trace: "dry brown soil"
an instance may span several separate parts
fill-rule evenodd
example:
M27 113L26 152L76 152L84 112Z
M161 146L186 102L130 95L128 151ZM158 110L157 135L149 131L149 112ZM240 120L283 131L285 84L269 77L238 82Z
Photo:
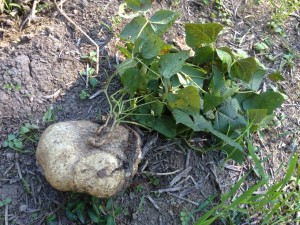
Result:
M8 134L18 134L20 128L26 121L39 125L39 135L51 123L58 121L86 119L98 122L101 115L106 115L108 111L104 96L100 95L90 100L80 100L79 92L87 86L80 72L86 65L80 61L80 55L95 49L93 45L52 6L20 31L19 26L25 18L13 18L5 14L0 14L0 145L1 147ZM180 45L184 43L183 23L188 21L199 22L215 21L227 25L219 41L219 45L227 45L234 49L241 49L259 58L266 66L269 73L280 69L286 80L280 84L288 98L281 109L277 109L274 125L264 130L262 136L255 135L255 145L260 149L259 154L261 158L268 157L263 164L274 180L281 177L283 173L274 173L282 162L286 162L293 149L299 145L300 126L300 66L296 56L293 61L294 65L291 69L286 65L284 56L289 54L299 55L300 49L299 41L300 37L299 12L295 12L297 16L289 16L283 27L286 37L275 34L267 23L271 20L272 8L264 2L258 5L250 1L223 1L223 6L218 7L213 1L208 5L192 0L188 1L163 1L155 2L152 12L160 8L171 9L180 12L181 16L165 38L170 41L175 41ZM116 205L123 207L123 213L117 219L117 224L150 225L162 224L167 225L181 224L180 213L196 209L197 205L211 196L217 196L226 191L247 171L251 170L252 164L247 160L242 166L224 159L224 154L217 151L200 155L179 142L169 141L144 131L143 138L144 145L152 143L131 186L115 197ZM0 148L0 201L11 197L12 202L5 207L0 207L0 224L43 224L46 216L56 213L60 224L76 224L67 220L62 206L70 197L69 193L58 192L47 184L35 159L35 143L25 142L25 152L17 152L8 148ZM117 35L127 21L118 16L118 7L121 1L113 0L76 0L64 2L64 10L72 20L100 45L100 68L97 78L101 84L94 89L89 88L88 93L93 94L102 88L108 75L112 73L119 57L115 46L121 43ZM269 53L258 53L253 49L254 44L267 38L271 41ZM54 114L53 121L47 121L43 115L50 108ZM176 184L170 183L182 171L186 172ZM150 177L159 179L159 185L154 185ZM267 60L267 54L276 57L273 61ZM13 88L9 89L7 85L14 87L20 86L20 90ZM266 80L264 86L271 85L270 81ZM149 171L153 176L146 175ZM189 223L194 223L194 217Z

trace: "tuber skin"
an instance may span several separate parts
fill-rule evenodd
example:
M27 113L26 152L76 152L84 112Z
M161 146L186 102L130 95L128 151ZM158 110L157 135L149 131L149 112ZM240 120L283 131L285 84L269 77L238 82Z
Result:
M44 172L47 181L56 189L63 191L76 191L103 198L109 197L115 195L121 190L126 187L137 171L139 163L141 159L141 140L139 135L132 129L119 125L109 130L109 133L101 134L95 132L100 129L98 124L87 121L70 121L66 122L60 122L52 125L47 128L42 135L38 144L36 155L37 160ZM99 136L99 141L95 139Z

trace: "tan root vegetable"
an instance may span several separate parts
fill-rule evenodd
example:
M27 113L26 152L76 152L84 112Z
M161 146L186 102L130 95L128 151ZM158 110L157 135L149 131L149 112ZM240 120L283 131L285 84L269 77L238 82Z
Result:
M100 197L108 197L117 194L121 189L125 187L137 171L138 165L141 159L141 141L139 135L133 130L120 125L115 127L107 136L107 129L98 129L99 125L88 121L71 121L67 122L59 122L48 127L44 132L41 137L37 147L36 156L39 165L43 168L46 179L54 188L63 191L72 191L81 192ZM101 130L100 135L95 132Z

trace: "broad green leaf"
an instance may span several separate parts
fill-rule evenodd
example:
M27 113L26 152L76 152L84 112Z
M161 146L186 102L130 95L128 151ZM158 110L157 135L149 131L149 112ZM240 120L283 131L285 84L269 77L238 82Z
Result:
M249 118L249 122L252 123L257 124L261 122L268 114L268 110L266 109L248 109L247 112L247 114Z
M174 119L172 117L168 116L160 116L160 117L149 115L138 115L140 116L135 116L136 120L143 125L150 128L155 130L167 137L169 138L173 138L176 137L176 123Z
M204 80L207 75L207 72L204 70L197 67L190 66L189 64L185 64L181 69L181 71L180 72L186 76L188 76L195 84L201 88L202 88ZM190 82L190 81L186 79L186 85L195 85Z
M151 112L151 106L148 104L144 104L146 105L140 106L137 109L137 115L134 116L135 120L139 123L147 127L155 130L167 137L172 138L176 137L177 134L176 129L176 123L173 117L163 115L158 117L159 116L154 116Z
M192 86L188 86L188 87L178 90L175 94L173 93L168 93L166 96L168 107L172 110L177 109L181 110L190 115L195 115L199 114L200 110L200 97L199 92L196 88Z
M223 74L220 70L220 69L215 66L213 66L212 75L213 75L213 79L212 79L210 84L210 88L215 96L220 96L221 92L221 91L224 87L226 83L225 82L225 78Z
M186 25L185 23L186 42L188 46L192 48L199 47L203 44L210 44L216 41L217 37L219 33L223 28L224 27L220 24L216 23L198 24L187 23Z
M248 57L250 58L241 59L237 61L234 62L231 68L231 71L233 76L238 78L247 83L249 83L251 80L254 74L258 69L258 65L257 63L253 57Z
M280 81L284 81L285 79L284 78L279 71L277 71L268 75L269 79L273 81L274 82Z
M143 81L143 77L142 74L140 74L139 70L135 68L128 68L121 77L121 81L125 87L126 87L128 92L132 95L140 88Z
M127 24L121 32L120 35L123 39L128 39L132 42L134 42L138 36L139 35L141 34L146 25L147 21L144 17L140 16L141 17L135 17L131 22Z
M265 76L266 71L262 69L258 69L253 75L252 78L249 83L244 83L243 85L247 88L252 90L256 92L259 89L262 82Z
M146 11L151 8L152 3L151 0L126 0L127 7L133 10L134 11L138 12L139 11L143 12Z
M204 101L203 109L205 113L206 112L213 109L217 106L224 102L224 98L220 96L216 96L209 94L205 94L203 99Z
M233 147L242 152L243 152L243 147L240 145L235 141L226 135L216 130L212 127L211 122L206 120L203 116L199 114L199 115L193 117L195 124L197 124L200 128L201 129L205 129L207 130L214 135L223 141L227 144Z
M129 58L127 59L120 64L116 66L116 68L119 74L122 76L127 69L135 67L137 65L137 61L133 58Z
M162 56L159 62L159 71L161 75L165 78L169 78L180 71L185 62L189 57L189 51L181 51L177 53L169 53Z
M172 11L166 10L160 10L154 14L150 19L150 22L151 26L155 33L159 35L160 36L162 36L167 30L175 21L179 16L179 14Z
M184 112L180 110L176 109L172 111L172 113L176 121L176 124L180 124L180 123L190 128L195 131L205 131L199 127L199 126L195 124L191 117L191 116Z
M5 199L0 201L0 208L12 202L12 199L10 198L5 198Z
M193 58L193 64L200 65L210 62L212 62L214 59L214 53L215 55L214 48L211 46L203 46L205 47L200 47L195 49L195 56Z
M230 53L228 53L228 49L217 48L216 51L216 52L218 56L222 62L222 63L227 65L227 71L230 72L231 64L232 66L233 59Z
M137 53L141 53L144 59L150 59L160 54L160 52L164 45L164 43L159 36L149 29L146 29L140 37L136 40L134 48L134 52Z
M268 114L272 114L273 110L281 106L284 101L284 99L282 95L280 93L268 91L261 94L256 94L249 98L243 101L243 107L245 110L252 109L267 109Z
M215 129L223 133L227 133L229 131L233 131L237 129L243 128L247 126L247 122L243 116L239 114L240 108L238 101L235 99L229 99L221 105L218 109L216 113L216 117L214 123L214 129Z

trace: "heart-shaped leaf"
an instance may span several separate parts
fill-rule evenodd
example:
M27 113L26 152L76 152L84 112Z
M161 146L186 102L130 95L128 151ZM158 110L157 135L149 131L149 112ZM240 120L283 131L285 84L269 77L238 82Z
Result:
M145 24L146 26L147 21L145 18L140 16L141 17L136 17L132 19L132 21L125 26L121 32L120 35L123 39L128 39L132 42L134 42L138 36L139 35L142 33L143 29L145 29Z
M223 28L224 27L220 24L216 23L198 24L187 23L186 25L185 23L186 43L187 45L192 48L199 47L203 44L210 44L216 41L217 37L219 33Z
M189 57L189 51L181 51L177 53L169 53L162 56L161 55L161 59L159 63L159 71L161 75L165 78L169 78L180 71L185 62Z
M254 74L258 69L258 65L255 59L256 58L250 57L247 58L239 60L234 62L231 68L231 71L233 76L238 78L247 83L249 83L251 80Z
M155 33L159 35L160 36L162 36L167 30L175 21L179 16L179 14L168 10L160 10L154 14L150 19L151 26Z
M151 0L126 0L127 7L128 7L133 10L137 12L139 11L143 12L151 8L152 3Z

